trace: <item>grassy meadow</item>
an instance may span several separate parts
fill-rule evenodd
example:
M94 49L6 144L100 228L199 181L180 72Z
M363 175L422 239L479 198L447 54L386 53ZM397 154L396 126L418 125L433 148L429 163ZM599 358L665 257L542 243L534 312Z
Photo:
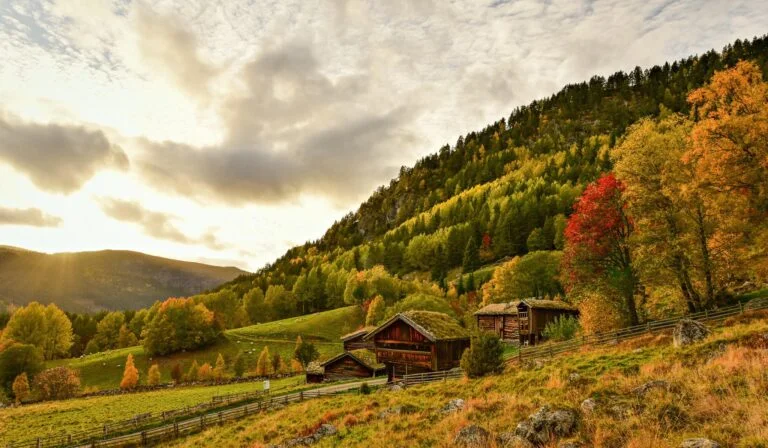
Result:
M261 382L253 382L215 386L182 387L165 390L121 395L80 398L26 405L21 407L0 409L0 446L4 446L9 442L17 440L26 440L32 437L45 436L92 429L104 424L128 419L136 415L150 412L154 413L191 406L209 401L214 395L259 391L263 386ZM275 393L283 393L305 386L304 376L295 376L271 381L271 390Z
M176 363L180 363L185 372L195 359L200 366L206 362L214 364L219 353L225 358L229 369L239 352L245 357L248 371L254 370L260 353L265 346L269 347L270 353L279 353L288 363L293 356L296 337L300 335L305 339L313 342L319 350L321 359L330 358L343 350L339 337L361 326L364 320L363 314L359 307L346 307L339 309L236 329L227 330L217 343L209 347L191 352L182 352L154 358L147 355L141 346L137 346L97 353L80 358L57 360L48 363L49 367L64 365L80 371L82 383L87 390L115 388L119 386L127 356L133 354L136 365L140 372L140 382L144 379L151 364L155 363L159 365L163 381L170 381L170 371Z
M613 346L562 356L535 366L509 367L506 373L475 380L457 380L409 388L403 391L375 393L369 396L349 395L308 401L207 431L169 444L174 447L249 447L258 448L310 433L322 423L333 423L340 430L337 435L324 438L315 447L353 447L388 448L394 446L451 447L457 431L470 424L480 425L493 435L514 430L517 424L545 404L579 410L583 399L592 398L601 403L595 412L583 415L577 433L570 439L585 446L646 448L679 446L682 440L694 437L709 437L725 446L743 448L768 446L768 352L768 314L761 317L732 319L729 326L717 329L707 340L682 349L672 348L670 333L648 335ZM670 387L652 389L641 398L633 389L652 380L668 381ZM453 398L466 399L465 410L445 415L440 409ZM386 417L379 416L387 408L412 405L412 412Z

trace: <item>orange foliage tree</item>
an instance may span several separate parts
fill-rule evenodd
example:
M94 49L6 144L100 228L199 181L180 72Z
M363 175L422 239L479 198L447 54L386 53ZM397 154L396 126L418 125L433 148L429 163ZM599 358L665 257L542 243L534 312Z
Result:
M137 369L134 364L134 359L132 354L129 354L127 358L125 367L123 377L120 384L120 388L128 390L135 388L138 384L139 378L139 373Z

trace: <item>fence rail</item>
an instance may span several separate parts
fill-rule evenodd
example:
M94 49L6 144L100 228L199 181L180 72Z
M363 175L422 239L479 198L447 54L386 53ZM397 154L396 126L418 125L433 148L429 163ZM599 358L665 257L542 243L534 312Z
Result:
M461 378L464 374L463 370L459 368L455 368L450 370L410 374L405 375L399 380L406 386L445 380Z
M556 355L577 350L583 347L603 345L610 343L617 343L623 340L641 335L672 328L682 319L692 319L707 322L716 322L742 313L749 310L755 310L768 309L768 298L758 298L748 302L712 310L708 310L677 317L656 321L650 321L645 324L621 329L616 331L589 336L558 343L553 343L530 347L521 347L516 355L508 359L508 362L519 362L541 358L552 357Z

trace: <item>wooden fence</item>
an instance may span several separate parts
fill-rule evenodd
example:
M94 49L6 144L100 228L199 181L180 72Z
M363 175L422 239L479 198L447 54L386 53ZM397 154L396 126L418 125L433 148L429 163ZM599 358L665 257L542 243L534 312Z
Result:
M625 328L615 331L584 337L576 338L572 340L559 343L551 343L530 347L521 347L516 356L510 357L507 362L520 362L543 358L550 358L559 354L576 351L583 347L596 346L619 342L634 337L673 328L681 319L690 319L707 322L718 322L732 316L738 315L748 310L755 310L768 309L768 298L752 299L746 304L742 303L717 309L704 311L657 321L650 321L645 324Z
M463 377L464 373L462 369L458 368L455 368L450 370L420 373L403 375L398 381L401 382L406 386L439 381L444 381L450 379L455 379Z

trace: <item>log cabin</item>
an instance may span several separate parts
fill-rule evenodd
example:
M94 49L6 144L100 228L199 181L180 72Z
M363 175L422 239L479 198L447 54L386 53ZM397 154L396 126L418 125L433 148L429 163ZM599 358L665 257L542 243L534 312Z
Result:
M490 304L482 308L474 313L477 320L478 330L486 332L492 332L498 335L500 339L508 343L520 344L518 310L517 306L520 302L516 302Z
M394 316L368 334L364 339L373 341L375 347L376 361L385 365L388 379L392 380L406 374L445 370L458 367L463 351L470 346L469 332L454 319L446 314L427 311L407 311Z
M365 349L358 349L350 351L346 351L328 360L321 364L324 371L324 378L331 381L355 378L369 378L379 376L383 374L385 370L385 366L377 362L375 352Z
M323 382L324 378L324 371L322 366L319 362L313 361L307 365L305 370L306 378L306 383L319 383Z
M527 299L517 302L517 313L519 321L520 344L524 344L533 345L541 341L543 331L547 324L559 317L566 316L578 317L579 311L575 306L559 300Z
M360 349L365 349L374 350L373 341L364 339L365 336L376 328L372 326L367 326L345 335L341 337L345 351L350 351Z

